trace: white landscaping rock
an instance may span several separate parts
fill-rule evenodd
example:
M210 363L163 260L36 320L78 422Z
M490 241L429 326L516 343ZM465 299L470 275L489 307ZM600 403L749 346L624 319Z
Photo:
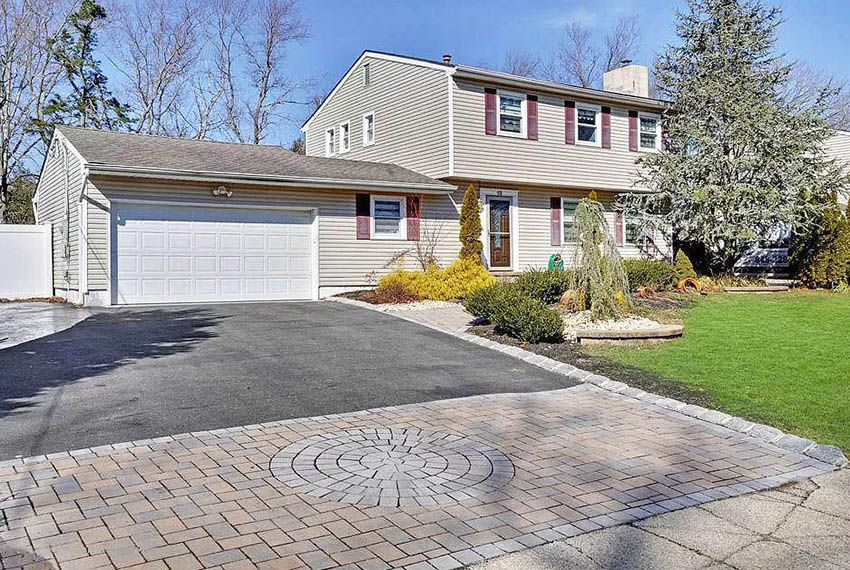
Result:
M564 336L568 340L575 340L577 330L621 331L642 330L649 330L663 328L664 325L655 321L642 317L632 315L617 319L595 322L591 320L591 311L580 311L582 312L568 313L562 316L565 326Z
M414 311L436 309L453 307L457 307L459 303L448 301L425 300L410 303L392 304L386 304L378 305L383 309L392 312Z

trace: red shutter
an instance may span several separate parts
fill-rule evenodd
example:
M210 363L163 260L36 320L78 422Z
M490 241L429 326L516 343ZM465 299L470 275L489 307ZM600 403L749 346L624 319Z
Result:
M408 196L406 199L407 236L407 240L412 241L418 241L420 238L420 198L417 196Z
M356 239L361 240L369 240L371 233L371 225L370 198L369 194L356 194Z
M527 98L527 138L530 140L538 140L538 97L534 95L529 95Z
M485 88L485 134L490 135L497 135L497 122L496 99L496 89Z
M638 151L638 111L629 111L629 151L634 152Z
M569 145L573 145L576 143L575 138L576 127L575 106L575 102L571 101L565 101L565 143Z
M621 212L615 212L615 240L617 247L622 247L624 244L624 233L623 216Z
M611 111L610 107L601 107L601 145L603 149L611 149Z
M550 197L550 242L552 246L561 246L562 244L561 234L562 230L561 217L562 213L561 208L561 197Z

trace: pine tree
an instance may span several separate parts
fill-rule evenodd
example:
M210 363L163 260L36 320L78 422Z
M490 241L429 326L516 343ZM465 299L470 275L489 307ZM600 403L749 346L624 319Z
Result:
M482 245L480 238L482 230L480 218L480 212L477 192L471 183L465 192L460 215L460 240L462 245L459 257L474 259L480 262L481 258Z
M838 166L825 153L825 142L832 132L822 117L832 90L825 86L816 97L802 105L785 98L791 68L776 52L776 31L781 22L781 9L766 7L758 0L687 0L687 11L677 13L677 33L681 44L667 47L654 66L659 97L669 100L672 108L662 119L666 152L643 155L639 160L639 184L652 192L631 193L624 198L625 212L647 226L665 228L679 239L701 244L710 255L713 267L730 271L738 254L777 227L804 228L815 222L825 197L847 183Z
M97 40L96 26L107 17L105 9L94 0L82 0L79 9L70 15L67 26L55 37L49 40L47 48L62 67L71 91L66 95L57 94L51 97L44 109L45 114L50 120L37 126L48 136L50 123L67 123L72 121L83 127L113 130L129 122L129 108L118 101L107 88L107 77L101 70L100 63L94 56Z

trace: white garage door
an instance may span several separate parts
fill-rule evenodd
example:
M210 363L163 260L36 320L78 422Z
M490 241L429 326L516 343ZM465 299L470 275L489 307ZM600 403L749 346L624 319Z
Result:
M202 207L117 205L113 238L113 281L114 301L120 304L250 300L303 300L313 298L311 213L279 210Z

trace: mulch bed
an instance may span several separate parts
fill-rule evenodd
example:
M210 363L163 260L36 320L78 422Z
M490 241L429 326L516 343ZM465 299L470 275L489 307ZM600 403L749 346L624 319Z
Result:
M507 345L520 347L524 349L624 383L630 386L652 393L705 407L710 407L710 397L705 393L680 385L656 375L638 369L632 368L583 352L578 344L569 342L526 344L507 335L497 333L492 325L480 325L468 328L467 332Z
M374 290L360 290L357 291L342 293L336 296L378 305L378 303L376 294Z
M66 303L67 301L65 298L53 296L54 297L35 297L19 299L14 299L0 298L0 303L12 303L35 302L58 303Z

